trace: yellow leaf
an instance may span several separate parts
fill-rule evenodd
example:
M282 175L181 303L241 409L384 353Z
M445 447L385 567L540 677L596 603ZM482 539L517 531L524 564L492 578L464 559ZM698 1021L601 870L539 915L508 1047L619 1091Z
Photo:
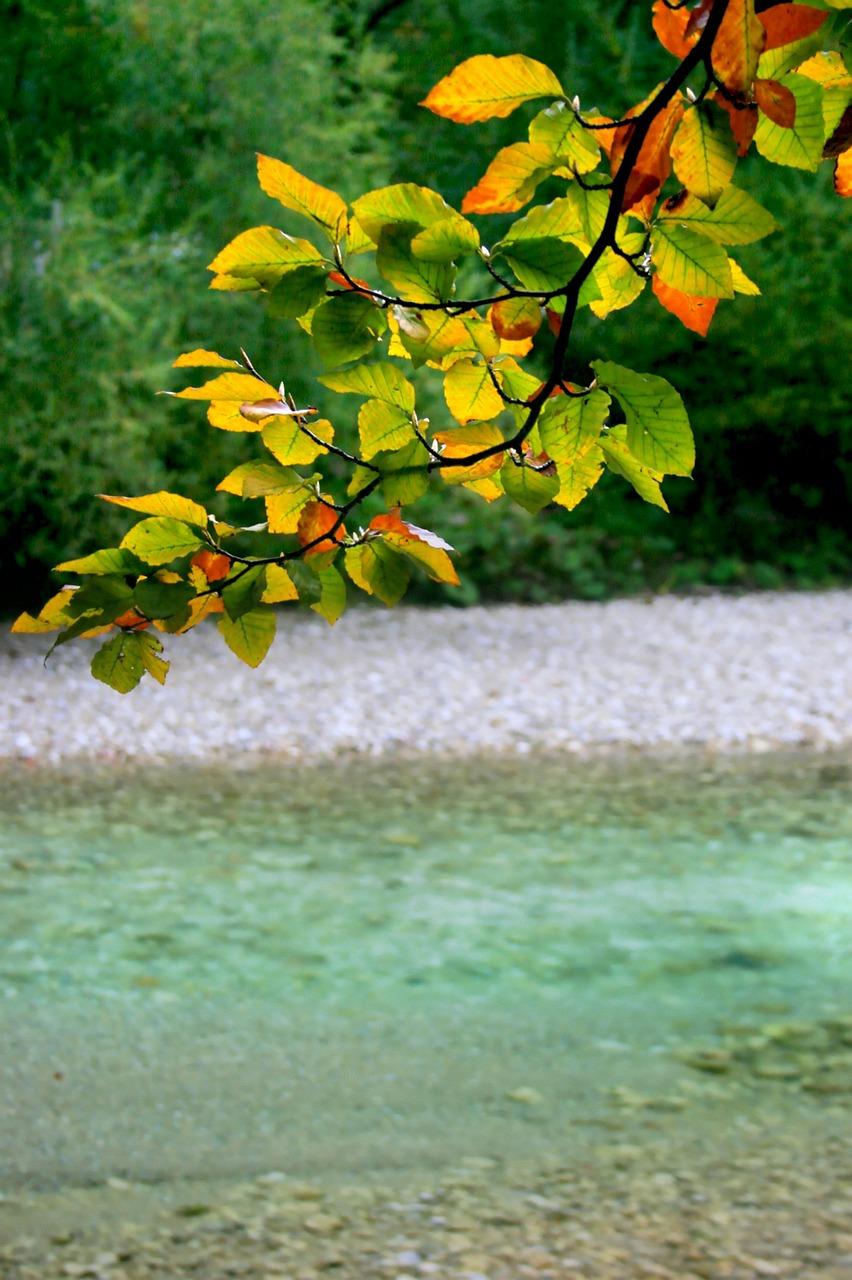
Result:
M266 495L265 502L268 521L268 532L278 534L291 534L297 531L302 510L313 495L309 489L303 488L287 493Z
M727 116L712 103L705 106L694 106L686 111L675 133L671 149L671 155L675 174L686 189L713 207L732 180L737 162L737 150Z
M465 195L461 210L466 213L503 213L516 211L529 202L539 184L552 174L554 166L545 148L526 143L515 143L500 150L476 186Z
M196 349L191 352L180 355L173 363L173 367L219 367L241 369L239 362L223 357L217 353L202 349Z
M464 61L434 87L421 104L440 116L462 123L470 123L508 115L522 103L544 96L565 97L564 92L554 73L543 64L521 54L505 56L479 55Z
M347 232L347 207L341 197L300 174L293 168L284 162L258 153L258 175L261 188L270 196L277 199L286 207L302 214L321 227L334 243L338 243Z
M204 528L207 523L207 512L203 506L187 498L164 491L136 497L113 496L104 494L97 495L109 503L151 515L171 517Z
M504 408L504 401L492 383L487 363L464 359L454 363L444 378L444 396L450 411L460 424L465 424L474 421L490 420L496 417Z
M369 459L380 451L392 451L402 447L415 438L412 426L410 414L397 406L378 399L369 399L362 405L358 415L359 433L363 457Z
M735 260L729 257L728 261L731 271L734 292L749 296L761 296L761 291L757 285L752 282Z
M435 440L444 446L442 459L461 459L474 455L483 449L503 444L503 437L498 427L493 422L476 422L435 433ZM497 452L469 466L446 467L441 469L441 478L448 484L463 483L489 476L501 468L504 457L504 452Z
M273 604L298 599L298 592L290 576L284 567L276 564L269 564L266 571L266 588L261 599L263 604Z
M323 258L319 251L307 240L294 238L272 227L262 226L241 233L224 248L208 266L211 271L240 279L254 279L263 284L274 283L287 273L301 266L322 264Z
M560 490L552 501L572 511L583 499L599 480L603 472L604 454L596 443L588 452L570 462L557 464L557 473L560 483Z
M309 465L327 450L302 431L297 423L293 419L277 418L267 422L263 429L263 441L272 454L285 466ZM332 442L334 435L334 429L329 421L321 419L310 425L310 432L322 440Z
M240 403L251 402L270 398L277 399L279 394L272 386L251 374L243 373L225 373L212 379L200 387L189 387L177 393L164 393L183 399L215 401L234 401Z

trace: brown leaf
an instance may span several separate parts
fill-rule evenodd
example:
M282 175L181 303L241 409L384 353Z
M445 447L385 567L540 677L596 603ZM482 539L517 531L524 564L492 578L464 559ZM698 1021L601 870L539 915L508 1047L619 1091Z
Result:
M765 52L805 38L819 29L828 17L828 13L808 5L793 3L783 3L770 7L758 15L759 19L766 31Z
M823 152L823 157L830 158L840 156L852 146L852 104L846 108L840 121L826 143Z
M755 98L759 107L768 118L778 125L785 128L793 128L796 116L796 98L790 89L776 81L768 79L756 79L753 86Z

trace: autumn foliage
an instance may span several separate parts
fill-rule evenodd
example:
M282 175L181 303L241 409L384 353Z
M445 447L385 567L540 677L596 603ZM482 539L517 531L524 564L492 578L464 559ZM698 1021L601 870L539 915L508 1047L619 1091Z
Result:
M778 230L774 217L734 181L739 164L757 154L771 162L813 172L827 159L840 196L852 193L852 77L832 44L844 0L778 4L757 14L753 0L654 0L647 17L675 64L668 79L616 116L587 108L541 63L521 54L471 57L438 83L421 104L438 115L469 126L544 100L522 139L500 150L456 210L434 191L407 182L365 193L351 205L277 158L257 157L262 191L304 221L304 237L267 225L242 232L213 259L211 289L262 294L272 315L301 326L326 370L319 382L342 397L334 423L293 400L279 376L259 373L244 352L238 360L202 348L177 357L176 368L207 370L206 380L171 395L204 402L214 429L257 434L265 450L262 459L237 466L218 487L248 504L246 524L226 524L186 497L165 492L105 499L144 516L116 546L57 567L84 580L62 588L35 617L23 614L15 631L60 632L54 644L104 634L92 673L122 693L136 687L146 672L162 684L168 671L160 635L184 633L212 613L227 645L251 667L262 661L275 635L276 605L305 603L332 623L343 613L349 584L391 606L403 596L413 571L450 585L458 582L447 541L411 522L406 511L435 482L462 485L488 502L507 499L534 513L552 502L573 510L608 469L623 478L644 500L665 509L664 476L690 476L696 456L683 400L667 381L602 359L592 360L586 386L565 381L566 360L576 313L587 306L600 320L634 302L649 283L658 302L688 329L705 336L719 305L759 291L729 252ZM441 380L447 415L433 423L416 411L424 376ZM489 215L521 213L495 242ZM560 194L535 204L538 187L555 182ZM548 350L546 373L532 371L529 358Z

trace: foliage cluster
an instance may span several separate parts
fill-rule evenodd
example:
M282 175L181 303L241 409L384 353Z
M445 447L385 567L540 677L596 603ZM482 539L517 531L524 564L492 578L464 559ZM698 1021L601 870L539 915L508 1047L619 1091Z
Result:
M434 477L490 503L503 499L534 515L554 502L573 511L607 471L627 482L642 501L667 512L661 481L692 474L696 448L682 399L666 379L600 357L580 363L570 346L576 318L586 308L600 321L631 306L646 290L689 331L705 337L720 302L761 292L730 252L775 232L776 219L733 178L752 145L769 162L812 173L829 159L838 195L852 195L852 79L838 52L830 50L831 14L848 0L775 5L757 15L753 0L654 0L653 31L677 66L657 87L615 119L581 105L546 64L523 54L473 56L434 86L421 105L461 125L506 118L526 103L549 100L531 119L526 139L502 146L456 210L431 188L400 182L347 201L279 159L258 155L259 186L310 229L311 239L266 224L237 234L210 263L213 290L264 295L271 315L300 325L327 371L319 380L326 389L362 400L356 419L342 408L331 422L253 364L198 347L177 359L175 366L213 371L206 382L171 394L208 403L207 421L217 430L258 435L265 452L231 470L218 489L264 507L265 520L237 524L178 494L162 490L136 498L109 496L107 502L145 515L116 546L59 566L89 580L58 592L36 617L21 615L17 631L61 631L55 645L82 636L109 634L92 662L92 674L124 693L147 673L162 683L168 669L156 631L181 634L215 612L226 644L251 667L262 661L275 635L275 604L303 601L333 624L346 606L347 582L390 606L402 598L415 568L441 584L458 583L447 541L404 518L401 511L425 496ZM560 192L487 237L467 215L519 214L553 180ZM542 377L523 364L545 322L552 334ZM439 384L446 410L428 418Z
M389 178L389 143L380 134L388 113L389 59L378 51L352 49L337 32L334 12L324 0L241 0L213 6L201 0L50 0L0 0L0 365L7 427L0 437L0 556L5 570L0 614L44 594L52 564L119 536L123 522L91 497L103 489L143 490L179 486L207 493L237 454L237 441L220 434L211 441L192 412L164 415L153 394L168 381L171 355L216 327L224 346L248 345L258 358L301 362L300 343L256 307L236 300L230 309L198 286L213 243L264 217L266 200L251 181L254 151L278 149L326 182L343 173L348 195ZM283 83L298 83L298 94L280 91Z

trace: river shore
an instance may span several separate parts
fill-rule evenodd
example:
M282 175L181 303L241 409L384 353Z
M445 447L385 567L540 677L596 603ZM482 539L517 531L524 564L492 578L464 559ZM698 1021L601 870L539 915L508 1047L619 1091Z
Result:
M521 753L540 750L586 754L611 749L675 751L693 747L718 752L798 747L839 748L852 742L852 590L807 594L766 593L740 597L661 598L526 607L500 606L453 609L352 610L333 628L311 613L281 612L276 642L262 667L252 672L229 652L211 623L184 637L163 637L173 666L164 689L149 680L125 698L90 678L88 666L96 642L68 645L42 665L51 638L0 634L0 758L56 763L75 758L202 761L259 753L311 760L347 755Z

